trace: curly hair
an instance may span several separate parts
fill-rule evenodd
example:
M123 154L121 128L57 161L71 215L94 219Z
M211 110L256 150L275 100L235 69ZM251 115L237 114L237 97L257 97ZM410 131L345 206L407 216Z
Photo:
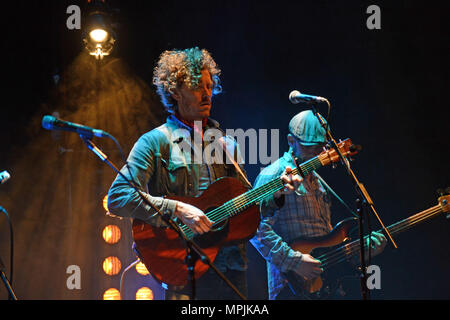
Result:
M185 84L189 89L194 89L198 86L202 70L207 69L211 75L213 86L212 94L217 96L222 90L219 76L220 70L208 51L204 49L200 49L197 47L181 50L164 51L160 56L157 64L154 69L153 80L153 84L157 87L157 92L161 99L161 101L169 113L173 113L176 108L176 102L171 95L176 87Z

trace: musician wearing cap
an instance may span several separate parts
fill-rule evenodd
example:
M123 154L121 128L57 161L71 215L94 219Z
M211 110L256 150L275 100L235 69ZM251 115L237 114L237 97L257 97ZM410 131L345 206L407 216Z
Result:
M331 219L331 199L325 184L321 182L317 173L313 171L300 179L300 184L295 188L295 192L285 195L284 205L280 208L275 206L270 201L261 201L260 208L262 219L255 237L250 240L253 245L265 259L267 264L269 299L302 299L306 297L298 290L293 290L285 275L291 272L306 280L317 278L322 273L321 262L313 257L307 252L299 252L290 247L291 240L301 237L313 237L326 235L332 230ZM261 171L254 184L255 188L266 183L279 176L287 169L295 168L297 162L302 163L320 154L326 143L326 133L312 111L308 110L300 113L293 117L289 123L289 133L287 137L289 149L282 157ZM373 256L379 253L385 248L386 240L382 234L373 233L371 244L373 244L372 251Z
M197 235L207 233L211 230L212 222L202 210L185 202L171 199L164 196L183 196L196 197L202 194L211 184L223 177L233 177L239 179L246 188L251 188L239 159L238 147L234 140L226 138L226 148L232 156L230 161L215 163L203 159L197 163L192 155L196 147L206 150L210 143L203 139L198 147L193 145L193 137L196 133L202 135L209 129L219 130L219 124L210 118L213 96L221 92L219 81L220 70L208 51L204 49L191 48L183 50L171 50L162 53L154 71L153 82L169 115L165 123L141 136L132 149L127 160L129 167L122 167L121 172L127 177L133 179L145 194L149 201L164 214L181 222ZM154 226L166 226L154 209L143 203L132 187L118 174L109 191L108 200L109 211L115 215L142 220ZM224 274L243 295L247 294L246 272L247 266L246 241L221 248L214 261L214 265ZM210 268L196 283L196 299L235 299L240 297ZM166 299L189 299L190 289L185 287L166 291ZM282 179L286 183L287 193L292 189L292 175L286 174ZM275 199L272 195L267 202L276 207ZM282 203L282 194L278 192L277 197Z

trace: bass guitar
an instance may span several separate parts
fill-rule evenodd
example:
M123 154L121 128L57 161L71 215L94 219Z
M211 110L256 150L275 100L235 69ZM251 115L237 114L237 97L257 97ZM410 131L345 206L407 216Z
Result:
M357 218L351 217L340 222L334 227L330 233L324 236L309 238L298 238L289 243L292 249L305 253L309 253L314 257L321 261L321 266L324 271L321 276L311 280L305 280L294 272L284 273L291 289L298 295L311 299L326 299L336 290L337 284L327 277L331 268L343 262L349 262L351 258L358 255L360 251L360 239L351 241L351 235L353 231L358 229ZM438 198L438 204L426 210L420 212L387 227L391 235L397 234L425 221L438 216L443 212L447 213L450 212L450 195L445 195ZM369 236L365 236L365 242ZM381 233L382 229L377 231Z
M212 230L204 234L196 235L193 231L180 221L176 221L185 237L196 242L212 262L214 260L221 247L250 239L255 233L260 221L260 215L257 203L284 187L283 183L280 177L273 180L257 188L247 190L237 178L225 177L215 181L199 197L171 196L167 198L190 204L202 210L213 223ZM133 219L132 230L136 252L152 276L158 281L169 287L186 286L188 279L188 270L185 262L186 250L184 240L180 238L177 232L168 227L157 227L138 219ZM292 174L305 175L323 166L339 161L340 157L334 149L329 149L292 170ZM349 157L357 153L358 148L352 144L349 138L337 144L342 156ZM195 280L199 278L208 270L209 266L197 259L194 265Z

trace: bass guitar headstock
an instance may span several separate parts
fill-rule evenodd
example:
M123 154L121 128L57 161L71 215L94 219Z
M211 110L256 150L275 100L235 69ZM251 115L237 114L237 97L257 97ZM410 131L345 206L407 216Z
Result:
M445 191L441 189L438 189L437 192L439 196L438 200L439 204L440 205L443 212L444 213L446 213L446 218L450 219L450 187L446 187Z

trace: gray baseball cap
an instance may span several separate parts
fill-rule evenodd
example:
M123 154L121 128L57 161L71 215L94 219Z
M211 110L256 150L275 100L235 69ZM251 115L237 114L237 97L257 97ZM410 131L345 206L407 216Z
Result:
M326 143L327 142L325 129L321 125L317 118L311 110L307 110L299 113L293 117L289 123L289 129L290 133L296 137L302 145L309 146Z

